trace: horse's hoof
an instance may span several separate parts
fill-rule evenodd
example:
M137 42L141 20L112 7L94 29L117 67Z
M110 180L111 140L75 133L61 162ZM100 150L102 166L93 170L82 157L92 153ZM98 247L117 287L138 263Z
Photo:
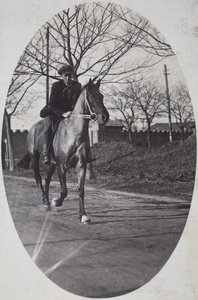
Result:
M91 219L89 218L85 215L83 215L81 219L81 223L84 224L90 225L91 223Z
M44 197L43 200L43 205L46 206L50 206L50 204L49 200Z
M59 210L57 209L59 208L54 206L52 210L52 215L54 216L58 215Z
M91 225L91 220L89 220L82 223L84 225Z
M55 207L61 207L62 205L62 201L58 198L56 197L52 199L51 205Z
M50 211L51 211L51 206L49 205L44 205L44 207L47 212Z

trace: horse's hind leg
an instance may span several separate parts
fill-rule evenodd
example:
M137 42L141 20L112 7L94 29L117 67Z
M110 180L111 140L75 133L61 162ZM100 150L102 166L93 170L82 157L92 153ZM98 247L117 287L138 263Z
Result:
M36 182L38 186L40 186L42 193L43 198L45 196L45 192L42 184L42 179L40 174L39 165L39 160L40 156L38 152L33 152L35 153L31 154L31 158L32 166L34 173L34 177Z
M63 165L59 165L57 169L60 183L61 187L61 193L59 198L56 198L52 200L52 204L57 207L63 206L62 205L62 204L65 198L66 198L68 193L66 183L66 171Z

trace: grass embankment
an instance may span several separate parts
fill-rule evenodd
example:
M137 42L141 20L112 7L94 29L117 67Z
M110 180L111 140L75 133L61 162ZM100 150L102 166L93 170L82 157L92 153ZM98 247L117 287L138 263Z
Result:
M118 190L129 191L143 193L172 196L191 199L194 185L196 162L196 141L195 136L192 136L183 142L175 142L166 144L158 149L142 148L137 148L127 143L121 143L99 144L95 145L92 150L92 157L96 156L97 158L93 165L96 179L100 186Z

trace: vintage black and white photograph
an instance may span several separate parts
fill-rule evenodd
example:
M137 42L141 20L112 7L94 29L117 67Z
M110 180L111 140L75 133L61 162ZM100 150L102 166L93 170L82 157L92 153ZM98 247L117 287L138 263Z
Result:
M181 55L152 21L135 9L132 4L107 2L85 2L81 3L67 3L40 24L26 42L11 71L2 110L1 158L2 182L11 227L22 250L20 277L26 276L32 282L37 279L37 289L46 290L46 299L70 297L102 298L123 297L138 299L156 299L152 294L138 297L138 292L148 286L164 269L181 243L192 210L196 179L196 111L193 100L194 95L190 90L180 63ZM192 288L188 297L175 294L162 298L159 287L159 299L192 299L196 299L196 289ZM35 299L36 291L30 296L25 294L29 288L26 283L15 299ZM46 280L46 286L41 284L29 268L35 268L42 280ZM11 255L17 262L18 258L10 238ZM167 275L167 284L176 281L177 277ZM57 290L48 296L48 284ZM198 24L193 30L194 38L198 38ZM11 299L11 293L4 292L5 300ZM190 245L183 242L183 246L190 249ZM13 48L17 41L13 39Z

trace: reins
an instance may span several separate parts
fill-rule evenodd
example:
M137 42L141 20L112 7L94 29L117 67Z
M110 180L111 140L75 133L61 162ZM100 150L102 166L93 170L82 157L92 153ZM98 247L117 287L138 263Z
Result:
M73 116L78 118L90 120L95 121L97 120L97 116L96 113L93 112L89 103L87 95L87 91L85 90L86 95L85 100L87 106L90 114L77 114L72 112L70 116L68 117L72 117Z

